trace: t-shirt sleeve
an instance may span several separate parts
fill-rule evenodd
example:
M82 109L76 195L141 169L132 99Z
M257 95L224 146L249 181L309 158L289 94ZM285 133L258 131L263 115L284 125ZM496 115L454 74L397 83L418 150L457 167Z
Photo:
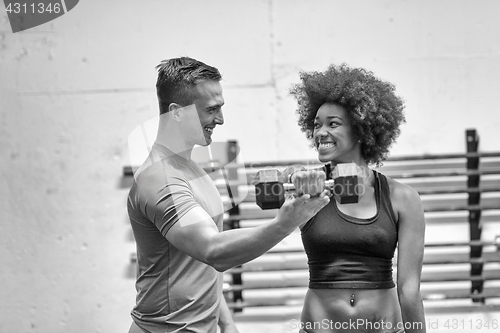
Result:
M187 212L195 207L200 206L195 199L190 186L182 173L176 170L169 170L168 172L145 175L138 180L137 185L138 188L136 202L140 211L149 221L153 222L157 229L165 236L171 227L181 219Z

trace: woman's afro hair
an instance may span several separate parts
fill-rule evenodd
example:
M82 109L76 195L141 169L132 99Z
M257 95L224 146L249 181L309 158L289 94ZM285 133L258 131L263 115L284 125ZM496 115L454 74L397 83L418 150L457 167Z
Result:
M391 83L380 80L371 72L361 68L351 68L347 64L330 65L325 72L300 72L301 83L293 86L290 92L297 100L299 119L298 123L302 131L306 133L306 137L313 141L314 120L319 107L325 103L333 103L341 106L346 110L355 138L361 142L361 149L362 155L368 164L374 164L378 166L388 157L390 147L400 134L400 125L405 122L405 117L403 112L404 106L402 99L395 95L395 87Z

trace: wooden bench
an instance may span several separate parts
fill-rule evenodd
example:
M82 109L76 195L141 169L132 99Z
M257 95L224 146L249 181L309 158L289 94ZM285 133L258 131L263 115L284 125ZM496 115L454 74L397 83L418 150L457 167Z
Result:
M448 307L483 307L500 304L500 152L478 153L478 139L475 130L466 130L467 153L461 154L448 154L394 157L384 162L383 166L377 170L392 178L413 187L420 193L426 217L426 237L421 289L426 311ZM264 320L268 318L296 318L301 308L308 282L307 260L300 238L300 232L296 231L263 256L224 273L224 292L229 305L235 312L235 317ZM225 229L254 227L271 219L276 215L276 210L261 210L255 203L255 194L252 182L256 172L264 168L273 167L280 169L292 164L300 164L312 169L321 165L316 161L299 161L294 161L235 164L231 162L220 169L213 163L205 165L219 188L226 207ZM234 154L236 142L229 142L228 151ZM125 175L131 175L133 168L125 167ZM394 259L394 271L397 271L397 258Z

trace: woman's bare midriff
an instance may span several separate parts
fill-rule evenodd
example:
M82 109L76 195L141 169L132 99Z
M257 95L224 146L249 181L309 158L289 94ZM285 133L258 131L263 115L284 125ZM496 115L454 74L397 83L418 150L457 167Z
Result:
M304 331L308 333L324 333L328 332L343 333L365 332L374 333L391 333L401 331L397 328L402 326L402 320L396 287L389 289L309 289L306 295L303 310L301 316L301 325Z

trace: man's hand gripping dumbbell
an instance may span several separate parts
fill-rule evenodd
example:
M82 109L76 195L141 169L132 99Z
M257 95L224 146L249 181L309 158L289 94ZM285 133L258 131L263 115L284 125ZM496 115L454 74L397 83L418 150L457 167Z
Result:
M326 173L322 170L306 170L302 167L291 166L286 169L281 175L277 169L265 169L257 172L255 189L256 193L256 203L263 209L271 209L280 208L284 202L287 194L292 194L298 196L308 194L312 197L320 195L326 189L330 191L337 199L341 204L358 202L358 169L355 163L344 163L336 166L331 175L333 179L326 180Z

